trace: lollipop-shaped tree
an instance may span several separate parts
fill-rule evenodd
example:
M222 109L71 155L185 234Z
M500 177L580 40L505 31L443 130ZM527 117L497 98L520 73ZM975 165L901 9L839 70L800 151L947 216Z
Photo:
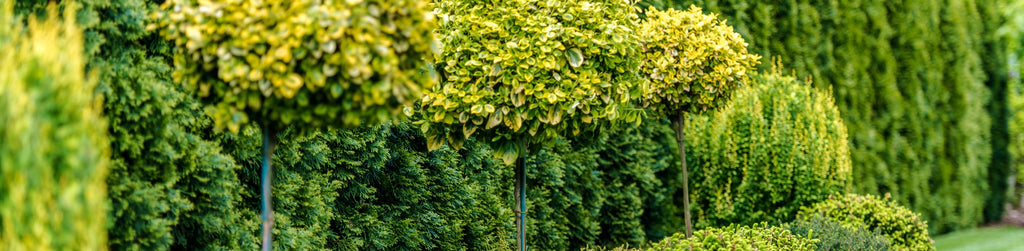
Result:
M436 67L443 81L426 92L421 104L422 120L418 122L427 136L429 149L436 149L445 143L458 148L466 138L475 135L493 145L494 153L508 164L515 162L515 182L517 237L520 250L525 250L525 171L523 158L529 150L561 134L578 134L613 121L639 122L643 111L626 107L645 92L638 86L639 40L635 33L638 22L636 11L629 1L516 0L508 1L452 0L437 3L439 24L438 34L443 45L436 59Z
M206 111L214 118L216 126L236 133L244 123L256 122L261 126L264 140L263 175L263 241L265 250L269 249L273 219L270 201L270 162L276 140L276 132L288 126L300 131L329 126L344 127L381 122L392 118L401 107L420 97L423 85L431 81L421 72L422 60L432 56L431 47L433 22L426 1L411 0L357 1L309 0L229 0L223 1L201 0L169 0L162 7L163 11L153 15L159 21L153 28L162 27L161 34L174 41L175 47L173 78L197 93L206 106Z
M709 15L703 14L700 8L691 6L688 11L679 11L672 9L660 11L650 7L646 12L647 18L639 28L639 33L644 41L642 62L640 68L643 75L651 84L651 92L645 96L644 104L649 106L658 114L669 116L676 131L682 164L684 193L684 217L687 237L692 235L690 216L685 146L685 122L687 113L703 113L722 106L732 95L737 86L746 79L746 72L759 63L759 56L746 53L746 44L740 35L713 14Z

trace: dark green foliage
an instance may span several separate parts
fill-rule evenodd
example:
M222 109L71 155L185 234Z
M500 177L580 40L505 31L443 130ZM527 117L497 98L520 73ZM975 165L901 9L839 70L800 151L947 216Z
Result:
M793 234L808 239L816 239L815 250L819 251L834 250L838 251L845 250L855 251L880 250L889 250L889 243L887 239L881 235L877 229L873 232L868 230L862 226L847 226L836 221L824 218L818 215L815 215L809 219L799 219L784 226Z
M879 232L889 240L893 248L899 250L934 250L935 248L929 234L927 223L920 219L919 215L898 204L889 197L881 198L871 195L864 196L852 194L832 196L828 199L801 210L798 216L801 220L819 216L854 227L862 227Z
M445 250L506 250L513 247L511 172L493 157L487 145L470 138L461 150L455 151L447 147L428 153L422 132L406 123L315 133L311 136L281 141L275 156L275 197L276 217L275 248L303 250L348 247L358 250L440 249ZM628 126L602 134L571 140L558 137L553 145L545 147L535 156L527 158L530 210L531 248L542 250L578 249L589 245L638 246L652 239L659 239L678 230L673 194L679 172L670 143L651 139L669 140L671 132L665 122L652 121L653 126ZM224 142L225 150L238 158L241 167L239 176L245 187L242 195L246 203L241 211L258 211L259 134L252 128L246 128L237 136L228 136ZM293 131L281 135L286 140Z
M1001 85L1005 79L1005 57L993 42L994 26L1001 19L992 11L996 4L978 0L895 0L825 1L798 0L781 2L772 0L677 0L675 6L688 6L692 3L723 16L750 44L750 51L768 58L778 59L790 66L798 77L811 76L818 87L831 87L844 122L849 130L856 192L876 194L891 193L895 199L923 215L937 234L982 223L986 202L990 194L1000 194L1001 187L988 188L991 180L1003 172L1005 143L989 140L1007 138L1002 134L1004 110Z
M109 118L112 155L110 174L107 178L110 208L108 220L110 248L115 250L218 249L253 249L256 239L248 234L249 230L257 228L255 215L240 214L235 205L241 200L234 161L221 153L217 145L202 138L216 136L205 133L211 124L192 99L170 81L170 68L167 64L170 48L167 43L144 29L147 14L156 8L155 4L137 0L79 0L78 21L85 30L85 54L89 59L86 66L96 71L99 84L96 90L104 96L103 113ZM18 11L24 13L41 13L46 1L18 1Z
M691 187L695 224L698 228L762 222L777 224L792 221L800 208L825 199L831 194L847 191L850 183L851 169L846 129L830 94L823 93L796 79L775 73L752 73L749 85L737 90L734 98L718 112L707 116L692 116L687 128L692 152L687 159L691 166Z
M531 248L542 250L576 250L591 245L616 246L623 245L638 246L652 239L660 239L679 230L680 219L676 217L674 188L679 181L679 166L672 164L678 161L670 142L672 133L666 122L655 120L641 126L625 126L599 134L567 139L559 137L536 155L527 158L528 197L531 204L527 229L539 229L529 233Z
M30 18L25 28L13 14L13 2L0 2L0 102L0 250L100 250L106 247L104 204L106 197L104 180L108 171L110 150L106 129L106 121L101 117L99 97L92 91L96 80L87 79L82 52L82 30L71 20L61 21L55 8L49 9L51 17L44 19ZM74 17L73 11L65 11L65 19Z
M722 228L708 228L694 232L693 237L687 239L683 233L678 233L657 243L652 244L647 250L652 251L673 250L671 251L694 250L759 250L764 251L769 250L773 251L778 250L796 251L803 250L814 250L814 241L795 236L785 229L778 227L770 227L766 224L762 223L751 226L732 225Z
M340 249L345 250L480 250L507 249L511 246L512 214L504 195L510 195L502 186L511 186L510 175L491 155L487 147L469 140L465 149L457 152L447 148L428 153L422 133L406 124L396 124L312 133L304 137L293 137L294 131L285 131L275 155L274 195L275 215L275 249L292 250ZM252 127L242 129L238 136L229 136L225 142L226 150L236 156L243 168L239 175L244 187L245 211L256 212L259 208L259 192L260 136Z

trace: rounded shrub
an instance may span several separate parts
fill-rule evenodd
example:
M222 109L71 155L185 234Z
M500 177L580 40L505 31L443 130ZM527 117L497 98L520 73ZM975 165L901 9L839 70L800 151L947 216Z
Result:
M82 32L72 21L62 22L52 7L49 20L28 19L27 29L23 29L23 21L13 16L13 2L0 3L0 106L0 250L106 250L105 212L106 188L104 181L109 163L110 148L106 133L106 121L100 116L101 102L94 92L95 81L87 80L83 57ZM74 20L74 12L68 11L64 20Z
M834 250L838 251L845 250L857 251L864 250L888 250L890 246L889 241L876 230L874 232L870 231L863 226L849 226L833 220L825 218L819 215L816 215L809 219L799 219L786 225L785 228L795 235L808 239L815 239L815 250L821 251L828 250Z
M752 226L741 226L733 225L723 228L709 228L697 231L689 239L682 233L678 233L650 246L647 251L678 250L786 250L790 251L807 250L814 250L813 241L795 236L785 229L778 227L770 227L763 222Z
M281 0L253 1L232 0L227 1L170 0L163 3L162 11L154 12L153 18L158 22L150 25L149 29L161 29L159 33L175 43L173 79L196 91L219 127L238 133L241 124L258 121L264 126L282 129L289 125L302 125L295 130L328 126L344 127L386 121L398 115L400 108L420 98L421 90L433 80L421 71L423 59L431 57L433 18L430 14L429 1L409 0L365 1L285 1Z
M831 96L826 92L821 92L793 78L774 73L751 74L751 84L737 91L733 100L717 113L707 116L693 116L686 129L692 140L692 154L686 159L692 166L692 195L697 227L721 226L733 223L746 224L761 222L780 223L792 221L799 208L826 199L829 194L848 190L851 171L847 134Z
M891 241L892 248L899 250L935 250L928 233L927 223L917 214L891 200L889 196L881 198L871 195L862 195L848 194L840 196L831 196L828 200L817 203L810 207L802 209L798 217L804 219L817 215L855 227L862 226L868 229L876 230Z

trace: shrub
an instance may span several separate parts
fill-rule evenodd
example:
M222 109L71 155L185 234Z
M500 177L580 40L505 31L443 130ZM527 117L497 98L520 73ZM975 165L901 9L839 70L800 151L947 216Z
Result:
M674 250L750 250L790 250L794 251L805 250L813 250L815 241L795 236L785 229L778 227L770 227L766 224L760 223L749 226L732 225L722 228L707 228L695 232L691 238L687 239L683 233L678 233L657 243L653 244L646 250L651 251Z
M921 220L919 215L897 204L887 196L881 199L872 195L865 196L852 194L837 196L832 196L827 200L815 204L809 207L802 209L799 215L800 219L806 219L820 215L825 218L856 227L863 227L873 230L878 231L888 239L894 249L903 250L934 250L933 241L929 238L927 223Z
M840 251L845 250L857 251L864 250L888 250L890 245L888 240L880 234L877 229L873 232L866 229L862 226L848 226L832 220L824 218L819 215L815 215L809 219L799 219L784 226L793 234L808 239L816 239L815 250L819 251L832 250Z
M107 244L105 208L106 187L103 182L107 174L110 150L106 132L106 121L100 116L101 100L94 92L95 80L87 80L83 55L82 32L73 21L76 14L72 11L63 12L65 21L60 21L55 7L51 8L49 19L39 20L30 17L24 29L22 21L13 15L13 1L0 2L0 103L0 202L0 250L104 250Z
M687 128L692 140L692 153L687 161L693 165L692 186L696 226L703 227L727 225L731 223L748 224L764 221L776 224L792 221L800 207L826 199L829 194L846 191L849 186L851 170L846 129L829 94L818 91L796 79L774 72L753 74L749 86L740 89L733 100L719 112L708 116L693 116Z
M1006 124L1006 58L1004 49L994 35L996 26L1003 23L996 2L984 0L894 0L833 1L799 0L781 2L774 0L676 0L676 6L697 5L728 20L750 45L749 50L766 58L778 58L792 68L796 77L813 77L815 86L824 90L830 87L849 133L855 191L867 194L891 193L896 200L924 216L935 234L973 226L985 220L998 219L1008 166ZM762 64L762 69L770 68L770 64Z

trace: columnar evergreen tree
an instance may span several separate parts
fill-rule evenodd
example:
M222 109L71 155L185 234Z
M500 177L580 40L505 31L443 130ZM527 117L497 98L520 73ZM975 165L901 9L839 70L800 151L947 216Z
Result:
M688 11L679 11L672 9L660 11L650 7L646 12L646 19L641 26L639 32L644 42L644 59L640 67L642 74L650 80L652 91L643 99L644 105L650 106L657 114L670 117L673 122L682 163L683 189L683 207L687 238L692 235L689 199L688 177L685 146L685 125L687 113L701 114L719 107L731 98L733 90L747 78L747 72L758 63L760 56L746 53L746 44L740 36L714 14L704 15L701 8L692 6Z
M292 1L238 1L214 2L203 0L176 0L166 2L154 16L160 23L149 28L162 28L161 34L173 41L175 46L173 79L195 92L206 105L204 110L214 118L215 127L237 133L242 125L257 121L263 134L262 202L263 214L263 249L269 251L274 220L270 198L271 182L271 160L277 140L277 133L290 126L301 133L326 126L343 127L377 123L392 118L400 107L419 97L420 91L430 79L418 71L422 58L430 56L432 16L428 15L427 2L415 0L399 0L380 2L318 0Z
M12 1L0 2L0 63L0 132L0 231L0 250L101 250L106 248L105 213L106 187L103 182L107 172L110 151L105 121L100 114L101 99L92 91L96 80L87 78L83 57L82 30L75 25L73 7L63 13L64 21L59 18L56 6L51 6L48 18L39 20L29 17L25 28L22 20L14 15Z
M849 130L856 192L875 194L891 193L896 200L921 214L935 233L974 226L996 212L985 213L986 201L1002 189L991 185L998 176L1005 178L1006 163L1003 119L1005 72L1005 53L993 44L994 25L1001 22L994 11L996 4L974 0L934 0L796 1L750 0L740 1L708 0L679 0L677 4L695 4L725 16L750 43L751 51L786 62L798 77L811 76L816 87L831 87L844 122Z
M431 149L438 149L446 142L458 149L469 136L476 135L492 145L495 154L507 164L516 163L515 184L517 235L520 250L525 250L525 165L523 159L529 148L536 148L561 134L591 131L608 121L640 122L641 110L628 107L632 100L645 92L637 85L635 72L639 47L635 32L638 17L630 1L542 1L534 0L500 1L456 0L437 3L440 26L437 32L443 45L436 61L436 68L442 78L441 83L428 91L421 102L423 119L419 122Z
M231 157L220 153L216 143L205 140L219 136L208 132L211 124L192 98L179 86L171 82L170 54L172 46L158 35L145 29L149 12L158 9L157 3L138 0L76 0L76 21L82 27L87 69L96 72L96 92L103 95L103 111L109 122L111 165L106 181L108 189L109 248L114 250L221 249L251 249L256 240L251 238L252 225L248 221L255 219L255 215L239 214L235 207L241 202L239 182L235 174L236 167ZM46 15L47 1L16 1L15 11L24 15ZM60 1L61 6L71 2Z
M749 84L737 90L733 99L717 112L709 116L692 116L686 129L692 137L691 145L695 147L696 156L691 156L694 204L700 205L695 216L699 228L764 222L778 224L792 221L800 208L828 198L832 194L849 191L852 171L847 130L830 94L815 90L810 84L782 74L776 69L771 72L750 74Z

